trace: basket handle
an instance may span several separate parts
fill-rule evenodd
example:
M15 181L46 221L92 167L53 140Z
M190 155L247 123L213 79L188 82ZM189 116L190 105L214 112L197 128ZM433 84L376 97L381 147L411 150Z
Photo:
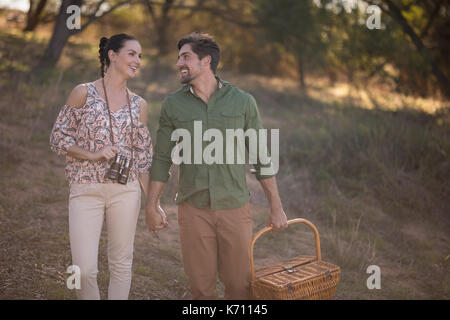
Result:
M299 218L295 219L293 219L288 221L288 225L296 224L298 223L302 223L307 225L313 230L315 235L316 251L316 256L318 261L322 261L321 260L320 237L317 228L311 222L305 219ZM253 238L251 245L250 259L251 267L251 276L252 282L255 278L254 257L254 246L257 239L265 233L272 230L272 227L265 227L256 234Z

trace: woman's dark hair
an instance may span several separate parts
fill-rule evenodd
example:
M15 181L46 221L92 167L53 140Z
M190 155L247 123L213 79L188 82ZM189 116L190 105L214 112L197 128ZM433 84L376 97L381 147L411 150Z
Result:
M99 48L99 57L101 65L101 75L103 79L105 71L105 65L109 68L110 62L108 55L109 50L112 50L117 53L124 45L125 41L132 40L137 40L136 38L130 35L121 33L123 34L118 34L114 35L109 38L103 37L100 39Z
M184 44L190 44L193 52L197 54L200 59L208 55L211 57L211 61L210 66L215 75L220 58L220 49L213 37L205 33L194 32L180 39L177 45L179 51Z

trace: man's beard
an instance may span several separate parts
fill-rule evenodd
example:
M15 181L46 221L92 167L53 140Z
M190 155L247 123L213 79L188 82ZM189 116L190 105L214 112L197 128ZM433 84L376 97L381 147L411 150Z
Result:
M180 80L181 84L186 84L190 82L192 79L193 81L193 78L189 71L188 70L188 74L187 75L183 77L182 75Z
M192 77L189 75L185 76L187 77L182 77L180 81L182 85L183 84L187 84L191 82L190 81L192 80Z

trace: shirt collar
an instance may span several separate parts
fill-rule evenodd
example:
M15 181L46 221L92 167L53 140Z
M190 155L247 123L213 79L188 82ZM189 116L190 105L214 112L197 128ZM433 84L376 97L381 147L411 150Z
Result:
M190 91L192 94L196 95L195 94L191 85L190 84L186 84L183 89L183 91L188 92L186 91ZM224 81L217 76L214 77L217 79L218 83L218 89L221 89L223 87L224 83Z

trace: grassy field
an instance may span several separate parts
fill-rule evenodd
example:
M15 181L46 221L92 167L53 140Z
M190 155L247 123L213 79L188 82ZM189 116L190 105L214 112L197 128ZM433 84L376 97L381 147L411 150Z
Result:
M310 220L319 228L323 259L338 265L343 269L335 299L450 299L450 244L449 240L450 220L450 171L449 102L408 97L374 87L356 88L344 83L337 83L332 86L319 79L309 79L310 87L306 93L300 91L294 80L228 73L224 71L218 75L253 94L258 102L265 126L280 129L280 170L277 177L282 200L289 218L303 217ZM57 68L30 75L31 67L45 46L44 39L11 31L1 31L0 39L0 299L75 299L74 292L66 288L66 268L71 264L67 214L68 186L64 176L64 159L51 152L48 143L50 131L57 114L75 84L92 81L98 77L98 66L95 47L83 43L69 44ZM189 299L190 295L181 260L176 211L173 200L176 190L176 179L171 177L162 199L169 216L170 228L156 236L146 230L143 211L140 216L136 234L131 299ZM155 137L162 99L179 86L174 70L164 59L157 63L147 58L138 77L130 82L129 87L148 100L150 107L149 126ZM282 233L266 235L257 242L255 254L258 265L265 265L300 254L314 254L314 236L305 226L295 226ZM248 175L256 231L263 227L268 213L268 206L261 187L252 175ZM106 297L108 278L105 229L100 244L98 279L102 298ZM368 290L366 268L374 264L381 268L381 289ZM223 287L218 284L218 296L223 296Z

